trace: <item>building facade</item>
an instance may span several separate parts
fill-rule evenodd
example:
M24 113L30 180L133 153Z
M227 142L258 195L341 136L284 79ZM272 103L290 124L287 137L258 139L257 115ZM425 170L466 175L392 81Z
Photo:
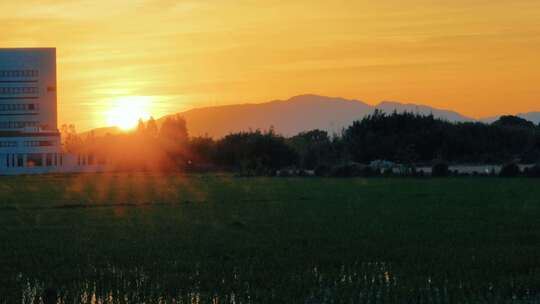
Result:
M61 152L61 142L57 124L56 49L52 48L30 48L28 49L0 49L0 174L41 173L61 171L58 169L64 164L64 156Z
M84 154L68 154L62 152L61 136L57 124L57 88L56 65L56 48L14 48L4 49L0 48L0 175L48 173L61 172L91 172L106 171L108 164L104 161L95 161L94 155Z

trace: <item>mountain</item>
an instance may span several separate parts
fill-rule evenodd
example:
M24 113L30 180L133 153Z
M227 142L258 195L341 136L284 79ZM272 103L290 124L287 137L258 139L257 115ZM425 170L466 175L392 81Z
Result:
M515 115L517 116L532 122L536 124L540 124L540 112L529 112L525 113L519 113ZM481 121L485 123L491 123L497 120L502 116L500 114L499 116L495 116L483 118L479 121Z
M285 136L291 136L307 130L318 129L325 130L332 134L338 134L356 120L360 120L367 115L371 114L377 109L386 113L399 112L410 112L425 115L432 115L437 118L453 122L477 121L453 111L435 108L423 105L388 101L384 101L374 106L365 103L359 100L351 100L342 98L313 95L299 95L286 100L276 100L264 103L250 104L242 104L197 108L178 113L186 119L190 136L202 136L206 135L216 138L222 137L233 132L253 130L267 130L272 127L276 132ZM540 112L532 112L518 115L536 123L540 122ZM103 135L107 133L113 134L119 131L114 128L101 128L94 130L95 136ZM162 124L169 115L157 120L158 126ZM498 118L498 117L480 121L491 122Z
M411 113L415 113L423 115L432 115L437 118L453 122L458 122L475 121L475 119L464 116L456 112L448 110L438 109L423 105L413 104L409 103L405 104L397 102L388 101L384 101L376 106L376 108L386 113L391 113L395 111L399 113L407 112Z
M277 100L265 103L233 105L212 107L198 108L180 113L186 120L190 134L194 136L207 135L214 137L221 137L232 132L261 129L265 130L273 127L276 132L286 136L291 136L307 130L322 129L332 133L339 134L343 128L350 126L353 122L373 113L377 109L387 113L398 112L411 112L426 115L432 114L437 118L453 121L471 121L472 119L451 111L432 108L427 106L412 104L403 104L395 102L383 102L376 106L372 106L358 100L312 95L299 95L286 100ZM159 125L167 117L158 120Z
M112 126L110 127L105 127L97 128L86 131L83 132L78 135L80 135L84 137L89 135L92 134L92 136L97 137L101 137L109 135L113 135L124 132L118 127Z
M500 116L494 116L486 117L479 119L479 121L487 124L490 124L494 122L500 118L502 116L498 115Z
M255 104L245 104L198 108L180 113L186 120L190 135L197 136L206 134L213 137L221 137L233 132L261 129L266 130L273 127L276 132L286 136L294 135L304 131L318 128L326 130L332 133L339 133L343 128L348 126L355 120L360 119L374 111L373 107L361 101L310 95L301 95L285 100L277 100L265 103ZM164 121L165 117L158 120L158 124Z
M521 113L517 114L517 116L523 118L532 122L538 125L539 123L540 125L540 112L530 112L526 113Z

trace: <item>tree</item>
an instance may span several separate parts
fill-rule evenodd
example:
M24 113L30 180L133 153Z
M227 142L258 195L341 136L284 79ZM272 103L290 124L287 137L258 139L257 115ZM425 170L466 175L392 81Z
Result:
M158 138L162 149L168 156L169 160L176 164L181 166L185 164L188 158L187 151L189 139L186 122L184 118L178 115L167 118L161 127Z
M443 158L449 161L468 162L506 162L519 159L534 161L540 150L540 131L529 122L517 117L503 117L497 122L491 125L471 122L453 123L436 119L432 116L425 116L409 113L394 113L389 115L376 111L372 114L354 123L343 132L343 144L354 162L367 162L379 159L398 161L407 163L416 162L431 162L435 159Z
M83 146L83 141L81 137L77 133L74 125L72 124L66 125L68 124L63 124L60 129L61 137L63 148L66 152L70 153L74 153L81 150Z
M216 142L210 137L206 136L204 137L196 137L191 139L189 145L189 150L190 160L194 165L201 164L211 164L215 158L216 150Z
M506 116L501 116L499 119L492 123L493 126L506 127L522 128L529 129L535 129L536 127L534 123L523 118L511 115L504 115Z
M404 161L417 160L432 160L439 154L444 141L444 132L448 130L450 123L444 122L436 119L432 116L425 116L409 113L394 113L389 115L377 110L372 114L359 121L355 121L351 126L344 131L343 140L347 150L355 162L368 162L374 160L380 159Z
M288 145L283 137L275 134L272 129L264 133L258 130L256 131L244 132L229 134L217 142L216 150L220 152L216 154L216 161L220 164L226 167L241 170L260 173L281 168L295 164L297 160L297 155L294 149Z
M521 172L519 167L517 164L513 163L509 163L504 165L503 166L501 169L500 176L505 177L515 177L519 175L520 175Z
M332 143L326 131L318 130L313 130L311 131L303 132L289 139L290 144L299 155L299 164L302 168L309 169L314 169L320 165L332 162L331 155L332 157Z
M179 115L167 118L159 131L159 138L164 141L175 146L186 146L189 138L188 134L187 125L185 119Z
M432 168L432 176L435 177L445 177L449 175L450 171L449 172L449 167L447 163L440 161L439 160Z
M156 122L154 118L151 116L146 125L146 132L149 136L153 137L157 137L158 133L158 127Z
M143 118L139 118L138 123L136 130L136 132L140 134L144 134L146 130L145 124L143 120L141 119Z

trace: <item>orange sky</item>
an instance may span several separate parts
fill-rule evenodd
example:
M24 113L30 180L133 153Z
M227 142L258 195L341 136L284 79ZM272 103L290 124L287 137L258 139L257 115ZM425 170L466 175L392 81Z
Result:
M59 123L75 123L80 130L107 125L109 116L131 102L144 103L142 111L154 117L199 106L264 101L308 93L359 99L374 104L382 100L396 100L452 109L473 117L540 110L540 0L424 0L288 1L160 0L156 1L142 0L40 0L2 1L0 7L0 47L57 47L59 87Z

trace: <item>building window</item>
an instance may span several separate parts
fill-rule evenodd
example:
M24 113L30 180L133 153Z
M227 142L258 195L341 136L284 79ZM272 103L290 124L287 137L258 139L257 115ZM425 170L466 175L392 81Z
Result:
M18 129L28 127L36 127L38 126L38 122L34 121L1 121L0 124L0 129Z
M39 71L37 70L0 70L0 78L34 78L39 76Z
M0 141L0 148L6 148L13 147L17 147L17 142L15 141Z
M47 141L41 140L43 141L26 141L24 142L24 146L29 147L37 147L50 146L54 146L55 142L53 141Z
M30 94L34 95L38 93L38 88L36 87L0 87L0 94L3 95L26 95Z
M38 104L0 104L0 112L7 111L32 111L40 109Z

